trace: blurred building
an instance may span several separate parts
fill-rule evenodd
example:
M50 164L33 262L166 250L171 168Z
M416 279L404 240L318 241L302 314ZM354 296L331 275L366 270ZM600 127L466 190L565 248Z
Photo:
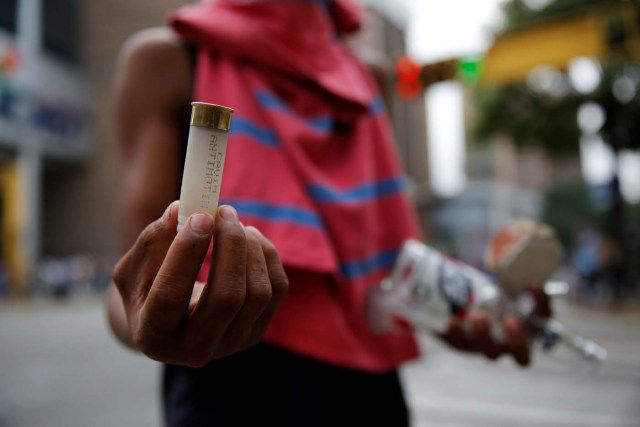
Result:
M2 259L10 273L10 281L25 286L32 280L38 260L82 254L91 254L103 260L116 260L119 249L117 222L119 152L114 137L112 86L118 53L125 40L135 32L146 27L162 25L168 11L189 2L176 0L133 1L115 0L104 2L85 0L0 0L0 215ZM395 59L404 53L404 16L384 1L364 1L372 7L367 14L366 30L358 41L381 60L379 80L385 82L385 94L399 140L401 157L410 177L411 187L422 200L428 194L424 102L417 101L407 104L395 95L393 76Z
M427 137L426 112L423 94L411 100L402 99L396 92L396 81L395 62L406 53L406 28L408 20L407 12L393 0L359 0L366 8L364 27L355 40L356 49L360 48L366 62L370 64L377 64L378 72L373 66L374 73L383 92L391 119L402 164L407 176L411 194L418 210L425 230L429 228L427 217L428 204L432 197L431 192Z
M47 203L46 193L48 170L75 166L87 161L90 147L89 129L90 103L86 96L87 84L82 68L81 33L78 4L72 1L51 0L47 1L3 0L0 4L0 212L2 259L10 282L24 287L41 253L44 229L42 214Z
M492 234L496 232L514 218L523 217L544 221L548 193L551 189L582 182L582 172L578 155L553 158L540 147L517 147L510 138L503 136L496 136L486 145L470 143L467 149L465 167L468 181L464 190L456 198L432 200L432 221L436 232L434 236L439 244L456 253L463 259L469 262L480 262L484 246Z
M15 293L23 293L28 283L33 281L37 262L44 256L62 257L80 253L91 253L103 258L113 258L117 252L115 206L117 199L117 148L112 144L111 99L110 87L118 49L126 38L139 28L162 23L165 11L177 5L179 1L127 2L123 1L95 2L84 0L0 0L0 214L2 265L3 279L18 287Z

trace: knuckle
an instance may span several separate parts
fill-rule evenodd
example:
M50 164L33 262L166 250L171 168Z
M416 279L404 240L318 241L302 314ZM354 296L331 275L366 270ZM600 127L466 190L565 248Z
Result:
M260 247L260 242L257 236L251 231L254 227L246 227L244 230L245 235L247 242L248 245L251 245L255 247Z
M246 295L245 287L226 288L222 286L216 286L218 289L214 291L212 298L215 305L215 316L220 321L230 323L235 319L245 303Z
M118 261L113 270L112 274L112 278L117 288L121 290L124 285L128 280L126 272L128 271L127 265L126 258L122 258L122 259Z
M244 246L246 243L247 237L243 226L238 223L231 223L224 221L220 221L215 224L220 224L219 227L218 234L220 238L224 239L227 244L234 245L239 245Z
M137 320L134 318L131 336L136 348L149 357L155 360L162 360L163 354L173 347L170 345L171 337L169 331L152 321L145 315L144 311L137 313Z
M169 303L179 303L180 301L179 294L180 296L180 284L195 282L195 277L192 277L186 274L180 274L164 272L158 272L153 279L153 287L156 292L156 295L170 299Z
M240 309L244 305L246 298L246 292L243 287L243 290L238 289L228 290L219 292L218 297L221 306L224 311L230 316L235 315Z
M215 359L219 357L219 339L211 337L198 331L191 329L187 334L183 351L181 364L193 368L201 368L208 364Z
M226 257L235 261L235 264L244 271L247 259L247 243L243 230L235 230L232 232L218 235L215 239L214 251L216 251L216 245L218 246L218 250L226 252Z
M247 269L246 274L247 280L249 285L256 285L269 286L270 281L268 273L265 265L259 260L254 257L250 256L247 262Z
M155 221L150 224L141 232L136 241L136 247L143 250L147 250L151 247L159 240L163 227L160 221Z
M224 342L223 348L222 355L227 355L243 351L253 346L258 343L260 338L256 340L253 331L244 330L240 330L236 329L233 333L226 336Z
M156 355L157 348L155 340L147 331L146 329L138 329L132 333L132 339L137 349L149 357L154 358L158 355Z
M239 228L232 228L227 234L225 239L227 244L233 247L236 247L244 249L247 243L246 236L243 231Z
M288 292L289 285L289 281L287 275L283 273L278 274L271 278L271 285L273 294L283 295Z
M273 295L273 291L268 280L262 279L257 283L255 283L251 286L247 288L247 294L246 299L251 300L254 304L262 306L268 305L271 300Z
M173 340L169 340L165 338L161 339L145 332L133 336L133 342L136 349L149 358L156 361L164 363L180 363L179 352L176 352L175 345L176 344Z
M280 262L280 258L278 250L276 248L272 242L265 239L264 239L261 244L262 244L262 248L265 256L265 258L269 258L274 259Z

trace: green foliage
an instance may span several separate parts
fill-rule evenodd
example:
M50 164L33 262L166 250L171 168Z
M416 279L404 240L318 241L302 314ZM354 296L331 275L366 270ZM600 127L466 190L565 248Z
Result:
M605 65L602 83L598 89L589 99L602 105L606 113L606 120L601 133L605 141L616 150L629 149L640 149L640 63L634 62L626 63L610 63ZM615 94L616 90L619 94L617 98ZM619 99L622 94L623 98Z
M546 6L539 9L534 9L528 6L524 0L510 0L502 4L501 11L505 19L505 24L499 32L506 32L520 27L561 17L568 13L573 13L581 9L596 6L604 6L615 5L625 3L630 3L639 4L640 0L558 0L552 1Z
M580 135L576 118L577 107L581 101L577 96L558 97L549 95L535 94L524 84L514 84L493 88L486 88L478 90L476 99L478 114L472 130L476 137L481 140L485 140L496 134L510 135L517 147L536 146L541 146L550 154L555 156L576 155L578 151L578 143Z
M545 195L545 203L542 216L542 221L552 227L556 232L565 247L570 247L573 240L574 234L579 227L589 223L599 229L603 229L604 227L606 216L604 212L596 210L590 200L587 187L582 183L569 183L551 188Z
M545 92L532 90L525 82L497 87L481 88L476 91L476 117L470 128L471 135L480 142L488 140L493 135L502 134L510 136L518 147L535 145L543 148L551 155L556 157L578 154L580 133L577 121L578 107L585 102L591 101L602 105L606 113L606 120L601 133L606 142L616 149L640 149L640 63L627 63L613 56L608 62L603 64L603 77L599 88L589 96L582 95L571 89L566 75L559 75L559 87ZM555 17L587 7L625 3L640 5L640 0L556 0L540 10L530 9L523 0L510 0L503 4L502 9L506 21L505 28L510 29ZM627 96L619 97L621 89ZM616 85L618 96L614 95Z

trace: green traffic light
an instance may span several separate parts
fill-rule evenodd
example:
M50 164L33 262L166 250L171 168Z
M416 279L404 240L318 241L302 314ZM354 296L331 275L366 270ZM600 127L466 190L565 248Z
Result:
M483 57L478 55L474 56L465 57L458 59L457 66L457 70L458 78L468 85L477 85L482 77L483 69Z

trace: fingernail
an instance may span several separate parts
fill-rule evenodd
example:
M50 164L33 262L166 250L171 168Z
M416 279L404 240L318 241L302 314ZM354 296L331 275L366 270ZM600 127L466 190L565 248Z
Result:
M238 215L236 209L231 206L225 205L220 208L220 215L222 219L230 221L233 221L237 222L238 220Z
M193 214L190 220L190 226L193 231L200 234L208 234L211 230L213 226L213 222L211 216L203 213Z

